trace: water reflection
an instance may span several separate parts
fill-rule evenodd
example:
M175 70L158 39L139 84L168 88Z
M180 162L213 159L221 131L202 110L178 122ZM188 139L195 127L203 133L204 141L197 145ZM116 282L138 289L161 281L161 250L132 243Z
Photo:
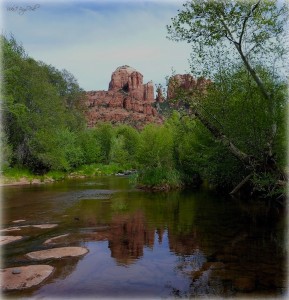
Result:
M108 239L109 241L109 247L111 251L111 256L116 259L117 262L121 264L131 264L134 260L143 256L143 250L145 246L152 248L154 244L154 237L155 233L153 228L149 228L145 219L144 213L140 210L131 213L133 214L115 215L113 216L111 224L112 230L109 232L111 233Z
M25 234L30 237L24 241L4 247L4 266L14 266L30 263L23 258L25 253L36 250L64 246L86 246L90 252L80 259L49 261L57 270L52 277L40 287L15 294L38 297L90 295L102 297L109 296L113 297L122 296L185 297L211 295L225 296L238 295L281 295L286 290L284 232L285 222L281 214L273 213L274 217L263 219L268 210L257 209L227 199L217 198L204 191L199 193L179 192L164 194L153 194L132 190L127 179L107 177L95 181L76 180L48 186L4 190L5 226L11 226L13 220L27 218L26 223L58 223L58 228L49 230L39 230L35 234L26 229ZM50 244L43 244L48 238L68 234Z

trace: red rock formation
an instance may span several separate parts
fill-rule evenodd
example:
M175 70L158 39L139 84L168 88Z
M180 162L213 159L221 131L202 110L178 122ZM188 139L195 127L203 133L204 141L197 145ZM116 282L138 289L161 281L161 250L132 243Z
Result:
M109 86L108 91L91 91L86 93L86 105L88 108L86 116L87 116L88 127L93 127L98 122L107 121L113 123L125 123L130 124L138 128L142 128L145 124L152 123L162 124L163 120L153 105L154 101L154 87L151 81L143 85L143 75L134 69L128 66L123 66L117 68L112 74Z
M157 93L156 102L163 103L165 101L165 97L163 95L161 86L160 85L157 87L157 91L156 91Z
M205 88L205 86L212 82L211 81L204 78L198 78L197 80L193 78L190 74L186 74L180 75L182 74L178 74L173 76L169 79L169 82L167 92L167 98L168 100L173 99L175 98L178 92L178 89L181 89L194 92L194 91L203 92Z

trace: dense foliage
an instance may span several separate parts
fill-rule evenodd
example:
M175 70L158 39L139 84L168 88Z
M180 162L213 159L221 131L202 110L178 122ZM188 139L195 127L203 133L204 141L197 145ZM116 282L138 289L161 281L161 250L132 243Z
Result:
M28 57L23 48L17 43L13 37L9 39L1 36L1 41L3 52L3 68L2 113L3 128L2 135L2 146L5 152L3 165L7 164L25 166L36 172L45 172L51 169L59 169L68 170L80 163L80 149L77 143L77 131L84 129L84 120L81 113L80 101L83 96L82 92L73 76L66 71L59 71L53 67Z
M245 186L250 184L250 192L260 192L264 195L268 196L278 195L287 178L285 167L285 131L287 102L286 101L286 56L288 52L286 40L286 26L288 19L288 6L284 3L279 3L275 0L263 1L228 1L192 0L185 3L176 17L172 18L172 25L168 26L169 37L176 41L186 41L192 45L191 64L193 74L207 76L211 79L211 84L207 84L206 91L200 93L188 91L183 91L176 97L187 109L187 114L196 117L207 130L215 141L220 143L224 147L213 156L222 160L228 155L236 158L242 165L241 171L242 180L231 193L235 193ZM237 166L233 160L228 166ZM219 165L223 167L227 165L225 161Z
M62 178L61 172L67 173L76 172L80 174L95 175L102 171L107 174L132 169L139 170L134 178L140 185L154 189L164 189L177 188L185 186L198 187L203 181L222 191L229 191L249 175L255 191L262 192L267 196L275 196L281 193L280 189L276 184L280 179L279 172L285 171L286 161L286 83L266 66L258 65L256 69L266 89L270 91L270 99L266 99L248 69L241 63L224 68L219 63L219 69L214 75L214 80L207 84L205 90L186 91L182 90L176 91L177 99L182 98L182 105L180 111L167 110L168 118L163 125L147 125L140 131L127 125L112 126L108 123L100 123L93 128L86 128L83 106L85 95L72 75L65 70L59 71L54 67L30 58L13 37L9 39L1 37L3 51L2 128L1 132L2 168L5 174L11 174L20 168L28 170L28 174L53 173L55 178ZM272 141L267 139L272 135L272 124L277 128ZM274 170L268 162L268 159L274 159Z

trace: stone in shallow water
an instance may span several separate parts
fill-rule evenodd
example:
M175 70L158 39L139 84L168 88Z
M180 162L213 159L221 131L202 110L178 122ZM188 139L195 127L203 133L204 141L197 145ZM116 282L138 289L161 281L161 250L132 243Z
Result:
M44 250L39 251L31 252L25 255L32 259L39 260L51 259L52 258L57 259L65 257L75 257L83 255L87 253L88 251L89 250L83 247L63 247L59 248L55 248Z
M20 236L1 236L0 239L0 245L3 245L11 243L22 239L24 237Z
M27 228L31 227L35 228L46 229L54 228L58 226L58 224L41 224L37 225L26 225L10 227L0 230L0 232L4 232L17 231L24 229L22 228Z
M40 225L32 225L32 227L44 229L54 228L58 226L58 224L42 224Z
M1 275L2 279L0 287L1 286L2 291L19 290L26 289L39 284L47 278L53 272L54 268L48 265L33 265L29 266L16 267L20 273L15 273L16 268L9 268L1 270Z
M8 227L10 228L1 229L0 232L5 232L14 231L18 231L22 229L19 227Z
M25 221L27 220L22 219L17 220L11 221L14 223L26 222Z
M64 237L66 237L70 234L62 234L64 235L57 236L49 239L44 242L44 244L54 243L58 241L60 239Z

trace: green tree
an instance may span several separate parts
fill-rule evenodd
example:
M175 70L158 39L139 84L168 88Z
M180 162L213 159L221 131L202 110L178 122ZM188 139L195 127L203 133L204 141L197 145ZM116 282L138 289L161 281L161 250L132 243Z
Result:
M83 115L76 116L73 110L67 107L67 102L65 98L61 93L59 85L51 80L54 71L43 64L36 61L28 56L25 52L22 46L18 45L14 38L7 39L6 37L1 36L1 40L3 52L3 92L2 90L3 103L2 107L3 111L3 130L6 137L8 145L12 148L12 154L11 164L25 166L36 172L45 172L52 168L63 169L67 170L80 163L78 150L74 147L75 141L73 131L80 130L83 126ZM78 92L73 92L75 97L80 97L81 93L80 88ZM65 145L60 142L60 137L64 138ZM71 154L67 154L70 150Z
M111 149L110 154L110 161L114 163L116 163L122 166L126 166L129 162L129 155L125 148L125 141L123 136L121 135L119 136L115 136L113 137Z
M159 126L151 124L148 124L143 130L140 135L140 142L138 150L137 157L141 172L139 179L141 183L150 186L161 186L178 187L180 184L179 174L175 167L175 162L173 156L173 145L174 147L172 128L168 125Z
M84 164L89 164L100 163L102 158L101 153L101 146L97 138L97 133L95 129L91 128L79 132L78 135L78 142L82 150L82 154L83 156L82 160Z
M33 150L33 162L34 164L39 163L43 164L48 170L70 171L83 163L83 153L78 141L76 133L73 132L67 129L56 129L52 136L49 131L45 129L40 130L34 135L31 143L31 147ZM50 134L49 143L47 138L48 134Z
M244 1L205 1L195 0L184 3L184 8L172 21L172 25L168 27L170 38L177 41L184 40L192 44L192 68L196 74L208 76L214 81L205 93L186 93L182 95L186 100L190 114L194 115L208 130L215 139L220 141L237 159L241 161L248 173L247 181L253 176L270 173L274 179L275 183L279 180L284 180L284 175L276 158L276 154L274 150L280 131L279 122L280 110L284 109L284 92L283 84L278 71L282 68L286 51L284 40L285 36L285 26L288 16L287 6L273 1L264 1L260 0L253 3ZM223 112L216 117L213 102L218 101L217 108L222 108ZM254 109L255 104L255 113L247 112ZM237 94L242 88L241 97ZM211 103L206 107L203 102ZM260 106L256 110L257 102ZM255 114L257 118L251 118Z
M140 139L138 131L134 128L130 126L126 125L120 125L115 128L115 135L113 141L111 152L111 160L114 162L131 167L136 167L136 155L138 150L139 144Z
M94 129L95 133L95 137L100 147L100 152L101 162L105 164L109 164L110 162L110 156L114 135L114 131L113 126L109 123L99 123Z

